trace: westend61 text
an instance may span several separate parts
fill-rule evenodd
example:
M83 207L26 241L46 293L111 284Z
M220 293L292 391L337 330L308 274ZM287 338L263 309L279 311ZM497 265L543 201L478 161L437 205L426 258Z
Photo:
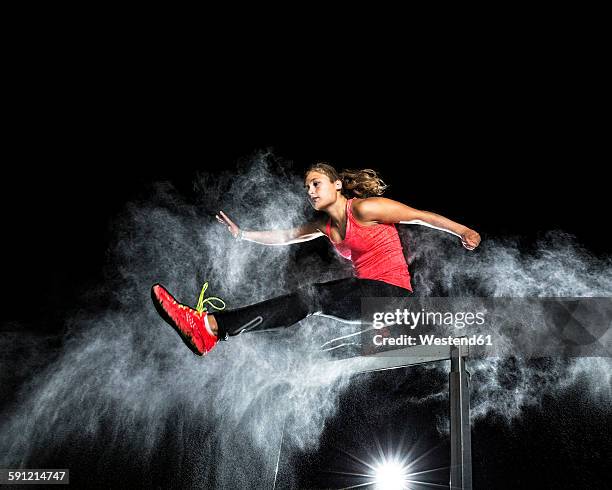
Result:
M406 335L401 335L397 337L385 337L381 335L376 335L372 338L375 346L406 346L427 345L446 346L450 345L457 346L463 345L476 346L492 345L491 335L475 335L467 337L437 337L433 335L420 335L417 337Z

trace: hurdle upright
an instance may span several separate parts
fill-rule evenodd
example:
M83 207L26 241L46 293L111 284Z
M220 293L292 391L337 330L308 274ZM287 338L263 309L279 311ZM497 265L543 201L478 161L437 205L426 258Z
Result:
M449 389L450 429L451 455L450 484L450 489L472 490L471 426L470 426L469 389L469 374L466 368L466 359L469 355L469 346L465 345L453 346L418 345L399 349L333 361L343 372L359 373L401 368L426 363L450 360Z

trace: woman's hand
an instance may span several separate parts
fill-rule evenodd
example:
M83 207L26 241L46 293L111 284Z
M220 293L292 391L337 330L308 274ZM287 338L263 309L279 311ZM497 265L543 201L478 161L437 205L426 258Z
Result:
M241 232L240 228L223 213L223 211L219 211L220 216L215 214L215 216L220 223L226 226L230 232L234 238L238 238Z
M469 250L473 250L480 244L481 238L479 234L475 231L471 229L467 229L460 236L462 244L465 248Z

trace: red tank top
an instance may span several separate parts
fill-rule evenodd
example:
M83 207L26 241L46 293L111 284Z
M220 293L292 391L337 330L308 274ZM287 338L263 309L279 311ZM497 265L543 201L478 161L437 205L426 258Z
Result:
M397 230L394 224L379 224L371 226L360 225L352 215L352 199L348 199L346 210L347 218L345 239L338 243L332 241L330 235L331 217L326 225L326 234L340 255L352 261L356 277L364 279L378 280L407 289L412 291L410 276Z

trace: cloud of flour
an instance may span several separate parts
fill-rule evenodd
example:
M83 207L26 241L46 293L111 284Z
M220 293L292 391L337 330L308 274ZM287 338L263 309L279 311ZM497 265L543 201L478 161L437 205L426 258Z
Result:
M479 249L472 254L457 246L455 237L421 228L405 227L402 231L403 241L410 243L410 257L417 294L421 296L435 295L457 297L524 298L579 297L612 297L612 259L596 257L578 243L575 237L561 231L549 231L527 250L521 249L518 238L485 237ZM609 357L543 358L532 358L512 349L514 342L496 344L496 356L482 359L470 359L468 369L471 373L471 412L473 419L494 413L507 422L519 416L524 406L540 404L543 396L566 390L579 383L591 395L593 403L609 402L612 397L612 361ZM507 312L509 316L505 324L521 325L523 340L539 338L541 325L525 323L523 311ZM509 339L509 331L488 331L501 339ZM431 397L445 397L447 392L444 386L438 393L431 393ZM441 421L441 428L448 428L448 418Z
M321 258L300 259L299 275L292 265L295 251L290 247L266 247L249 242L236 242L226 228L217 223L213 215L222 209L243 228L282 228L302 223L308 212L301 175L285 173L269 154L261 153L233 174L202 175L196 184L197 192L190 202L169 183L157 183L146 197L128 204L112 225L113 242L109 250L105 283L98 302L108 305L93 315L83 313L70 319L70 330L59 357L27 383L20 393L18 408L1 425L2 465L24 464L50 455L57 444L66 444L73 436L110 439L116 452L122 449L146 462L178 429L191 441L188 450L200 452L194 484L213 481L223 486L270 485L282 433L285 447L316 447L325 420L336 410L337 397L349 379L325 364L326 357L316 347L325 341L331 322L325 319L303 321L301 327L274 334L254 334L239 336L219 345L206 359L193 356L154 311L150 297L150 285L160 281L182 302L195 304L203 281L211 283L207 294L223 297L232 308L269 298L299 285L321 279ZM326 269L324 280L351 269L339 263ZM96 301L94 293L88 292L88 302Z
M49 456L57 445L67 445L74 438L104 438L108 451L134 454L134 464L150 463L160 445L174 444L174 464L191 464L191 486L268 487L273 480L281 436L285 448L316 448L326 420L336 412L339 396L351 383L348 374L334 369L317 347L347 329L325 318L308 318L298 326L275 333L244 334L219 345L206 359L193 356L152 308L149 291L152 284L160 281L183 303L195 304L203 281L210 282L209 293L225 299L230 309L256 302L308 283L349 276L350 266L339 260L328 261L314 253L306 258L296 253L297 247L267 247L249 242L236 242L225 228L217 223L213 216L221 209L244 229L287 228L300 223L309 216L301 175L269 153L261 153L239 167L238 172L199 175L192 198L183 197L170 183L158 183L144 196L127 204L112 226L105 281L97 295L89 293L87 299L101 306L97 313L74 314L60 354L26 383L18 394L18 406L6 414L0 427L0 465L27 465ZM477 253L466 253L452 236L411 226L401 228L402 238L410 244L410 259L418 294L505 296L604 296L612 294L611 262L593 258L566 234L551 234L529 255L522 254L511 240L486 239ZM508 351L507 356L472 362L472 408L476 417L494 411L510 418L518 415L523 404L536 402L544 390L562 390L578 380L588 379L595 396L610 397L610 365L607 359L552 360L542 366ZM430 369L446 369L441 363ZM443 390L430 396L443 396Z

